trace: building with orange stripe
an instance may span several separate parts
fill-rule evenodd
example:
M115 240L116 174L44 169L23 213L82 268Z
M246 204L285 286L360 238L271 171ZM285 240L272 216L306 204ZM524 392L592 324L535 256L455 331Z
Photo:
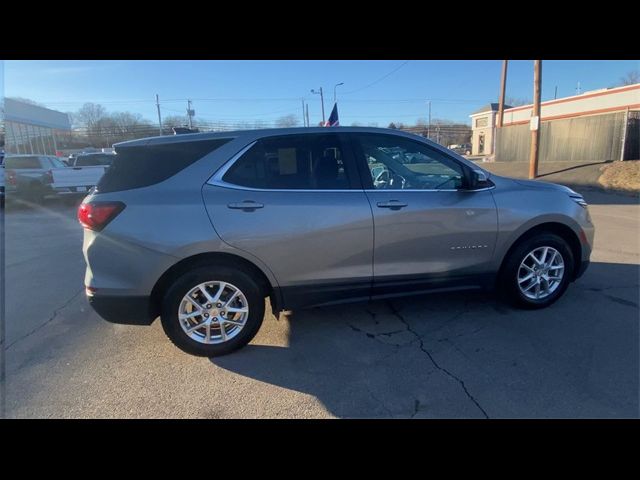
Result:
M547 122L598 115L609 115L618 113L617 118L623 118L620 114L624 114L625 124L621 134L627 135L627 126L631 124L628 112L632 112L631 120L635 119L640 109L640 84L591 91L578 95L547 101L541 103L541 120L544 134L544 124ZM497 134L496 130L498 103L493 103L471 114L472 124L472 154L490 156L496 154L496 159L500 160L497 149L497 139L503 133ZM531 119L532 105L504 108L503 131L508 132L511 127L528 125ZM635 137L631 134L628 138L632 141ZM563 132L567 129L555 129ZM596 130L592 135L599 135ZM553 128L548 130L553 133Z

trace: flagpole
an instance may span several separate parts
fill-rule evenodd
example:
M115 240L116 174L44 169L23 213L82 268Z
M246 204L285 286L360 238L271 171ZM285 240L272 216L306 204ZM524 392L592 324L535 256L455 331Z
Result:
M344 84L344 82L340 82L334 86L334 104L337 104L336 90L337 86L345 85Z

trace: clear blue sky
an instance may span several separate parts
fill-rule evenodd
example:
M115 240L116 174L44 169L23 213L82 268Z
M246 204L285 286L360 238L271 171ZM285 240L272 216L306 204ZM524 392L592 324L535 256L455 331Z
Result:
M110 111L129 111L139 113L151 121L157 119L154 98L157 92L160 96L163 116L184 114L187 98L192 98L197 117L207 121L239 122L259 119L270 122L286 114L301 116L301 98L308 100L311 124L317 124L321 117L319 96L310 94L310 89L323 86L327 118L332 107L333 85L344 82L338 89L340 120L344 126L355 122L385 126L392 120L412 124L419 118L427 118L427 99L432 99L432 118L443 118L468 123L470 113L492 100L497 102L501 60L433 61L333 61L168 61L5 61L5 95L28 98L60 111L75 111L85 102L101 103ZM579 81L583 92L613 85L629 71L640 69L640 61L543 61L542 101L554 98L554 89L558 87L558 97L574 95ZM533 61L510 61L506 96L531 99L533 84Z

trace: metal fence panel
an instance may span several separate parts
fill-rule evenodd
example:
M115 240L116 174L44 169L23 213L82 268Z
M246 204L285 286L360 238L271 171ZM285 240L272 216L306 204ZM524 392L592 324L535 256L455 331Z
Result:
M545 121L541 124L539 162L564 162L587 163L620 160L625 117L624 111L610 114ZM496 131L496 161L528 161L529 156L531 136L529 124L518 125L504 127Z

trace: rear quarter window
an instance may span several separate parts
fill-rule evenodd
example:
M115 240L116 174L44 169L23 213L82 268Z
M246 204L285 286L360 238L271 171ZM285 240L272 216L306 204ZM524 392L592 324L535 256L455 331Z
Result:
M205 140L144 146L137 146L116 148L116 154L110 167L101 178L96 188L97 192L104 193L140 188L164 181L213 151L232 140L231 138Z
M34 156L32 157L7 157L5 161L5 167L8 169L38 169L42 168L40 164L38 157Z

